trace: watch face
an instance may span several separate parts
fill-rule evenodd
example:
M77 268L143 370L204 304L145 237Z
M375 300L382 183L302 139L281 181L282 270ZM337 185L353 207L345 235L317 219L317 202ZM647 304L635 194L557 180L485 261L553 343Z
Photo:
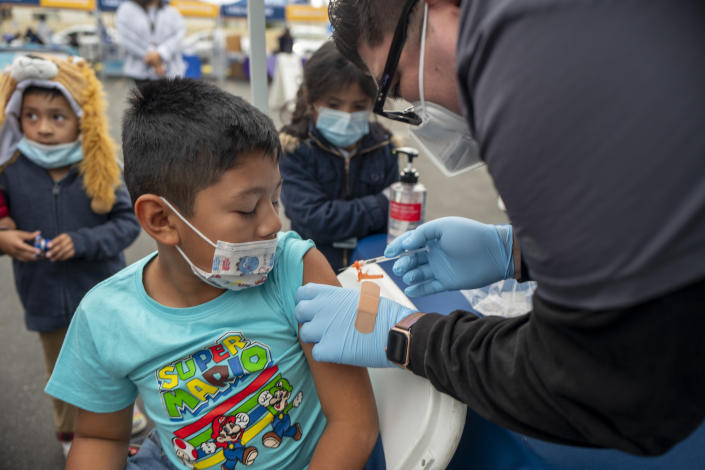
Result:
M391 361L400 364L405 364L407 360L406 355L407 354L408 338L406 334L392 329L389 331L387 347L387 358Z

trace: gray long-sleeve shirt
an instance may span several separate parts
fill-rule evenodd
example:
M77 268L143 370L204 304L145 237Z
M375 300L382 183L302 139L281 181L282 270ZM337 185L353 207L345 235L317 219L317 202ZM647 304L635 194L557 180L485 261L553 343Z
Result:
M457 65L462 99L471 128L479 141L482 155L507 208L524 257L542 298L567 307L591 309L626 307L670 291L705 276L705 62L705 7L702 1L676 0L618 1L497 0L464 2L457 52Z
M116 13L115 22L120 38L120 43L126 54L123 70L124 74L134 79L153 79L164 78L157 75L153 68L144 63L144 56L151 51L158 51L166 70L166 77L170 78L183 76L185 69L185 65L182 58L182 43L185 33L185 27L182 15L172 6L163 6L148 12L132 0L121 3Z
M705 418L705 232L705 4L701 0L466 0L462 6L457 54L458 79L466 116L511 218L532 277L538 282L532 313L516 318L476 317L465 312L425 315L412 328L410 370L429 379L438 389L461 399L485 418L525 434L570 444L604 446L642 454L661 454L692 432Z

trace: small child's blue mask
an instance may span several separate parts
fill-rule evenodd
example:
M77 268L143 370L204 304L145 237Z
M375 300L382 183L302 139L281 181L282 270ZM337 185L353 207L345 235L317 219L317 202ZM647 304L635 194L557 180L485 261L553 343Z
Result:
M83 160L82 144L81 139L69 143L54 145L45 145L28 139L24 136L17 145L17 149L31 161L42 168L49 169L53 169L63 167L77 163Z
M340 148L346 148L353 144L369 133L369 111L361 111L352 113L321 107L318 110L318 115L316 123L316 127L330 143Z

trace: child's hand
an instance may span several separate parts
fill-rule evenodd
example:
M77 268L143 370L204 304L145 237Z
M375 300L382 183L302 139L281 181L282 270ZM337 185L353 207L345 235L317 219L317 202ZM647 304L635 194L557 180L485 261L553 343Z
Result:
M68 260L74 256L75 252L73 241L69 235L65 233L62 233L49 242L49 250L46 254L46 258L53 262Z
M6 254L19 261L27 262L39 260L40 250L31 245L26 242L33 241L36 236L40 234L40 231L28 232L17 230L4 230L0 232L0 249Z
M14 221L10 216L7 216L0 219L0 229L12 230L16 230L16 225Z

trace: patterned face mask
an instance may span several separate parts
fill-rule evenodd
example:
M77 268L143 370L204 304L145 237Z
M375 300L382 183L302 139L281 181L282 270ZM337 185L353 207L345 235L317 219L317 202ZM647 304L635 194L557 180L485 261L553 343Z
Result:
M204 282L218 288L236 291L263 284L266 280L269 273L273 267L278 239L274 238L270 240L240 243L230 243L219 240L215 244L197 229L176 210L174 206L164 198L160 197L169 208L191 229L204 240L215 248L212 263L211 272L204 271L193 263L177 245L177 250L189 265L193 273Z

